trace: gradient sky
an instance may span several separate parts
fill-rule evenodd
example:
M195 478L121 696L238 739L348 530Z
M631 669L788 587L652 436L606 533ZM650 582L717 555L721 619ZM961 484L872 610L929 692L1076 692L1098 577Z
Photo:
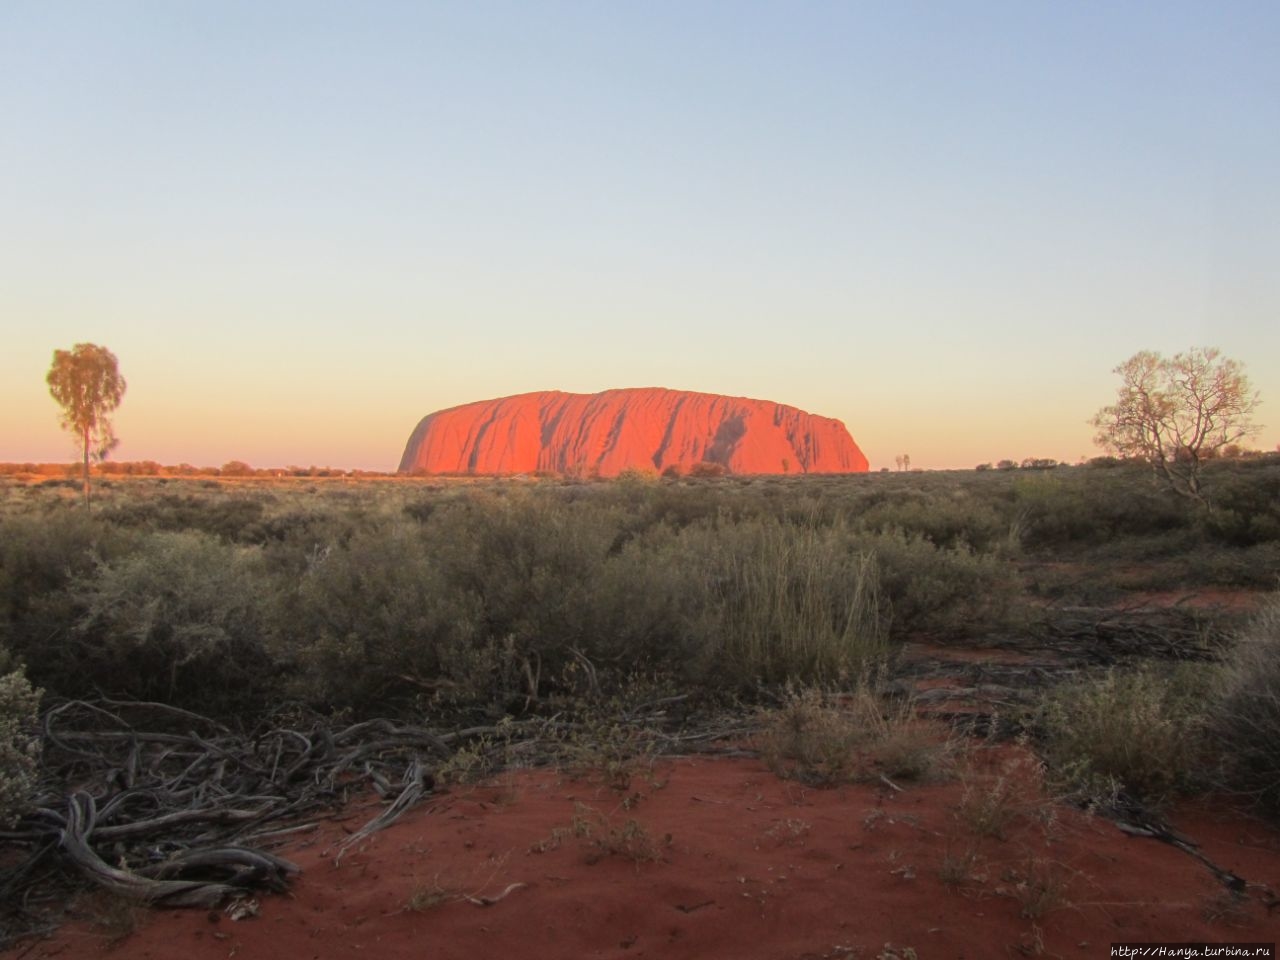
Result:
M1258 447L1276 448L1280 427L1280 3L1262 2L604 2L79 2L2 0L0 25L0 461L71 460L74 448L43 381L54 349L89 340L114 350L130 388L116 417L119 459L394 469L415 422L436 408L532 390L659 386L766 398L843 420L877 469L905 451L917 467L963 467L1003 458L1093 456L1089 417L1115 394L1113 367L1138 350L1213 345L1245 363L1264 401Z

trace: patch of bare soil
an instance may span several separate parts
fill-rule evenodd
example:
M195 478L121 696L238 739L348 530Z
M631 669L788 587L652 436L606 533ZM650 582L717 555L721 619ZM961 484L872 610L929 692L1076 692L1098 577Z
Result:
M169 960L380 958L664 958L903 958L972 958L1017 956L1106 957L1112 941L1273 941L1280 929L1273 892L1280 888L1280 832L1208 800L1174 810L1171 823L1213 865L1242 879L1234 892L1200 859L1181 848L1047 799L1031 756L1008 745L976 748L974 768L958 780L898 788L883 783L816 790L776 778L755 759L679 759L660 762L621 792L545 770L507 773L491 784L445 793L337 857L338 842L376 810L376 799L277 851L303 868L284 895L263 895L236 910L151 911L113 921L109 905L80 903L80 917L46 940L22 942L10 954L28 960L106 957Z
M1150 591L1136 591L1129 594L1126 604L1129 609L1158 609L1181 608L1216 614L1220 613L1251 614L1258 612L1270 594L1263 591L1224 587L1201 586L1189 589Z

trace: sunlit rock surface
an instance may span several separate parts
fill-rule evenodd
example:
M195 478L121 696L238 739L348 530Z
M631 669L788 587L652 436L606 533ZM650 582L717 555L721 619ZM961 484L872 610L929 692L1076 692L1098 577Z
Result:
M701 463L717 464L736 474L782 474L866 472L868 462L842 422L769 401L656 388L635 388L584 394L546 391L472 403L431 413L418 424L407 444L399 468L401 472L496 475L535 472L613 476L629 468L661 472L674 465L683 474Z

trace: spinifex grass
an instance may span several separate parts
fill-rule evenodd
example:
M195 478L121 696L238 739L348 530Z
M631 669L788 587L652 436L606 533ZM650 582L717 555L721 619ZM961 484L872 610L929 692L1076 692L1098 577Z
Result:
M821 683L866 678L888 652L888 637L881 618L878 571L873 555L852 550L848 533L840 523L827 527L762 521L742 525L729 540L716 594L724 599L720 659L736 671L775 684L792 678Z

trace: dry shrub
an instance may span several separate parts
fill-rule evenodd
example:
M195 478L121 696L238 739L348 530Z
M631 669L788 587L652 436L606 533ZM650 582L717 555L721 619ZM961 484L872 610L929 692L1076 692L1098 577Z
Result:
M666 847L670 845L672 839L669 835L661 839L655 838L646 826L634 818L628 818L620 823L615 823L612 818L587 804L577 803L571 830L574 836L587 842L591 848L590 861L594 862L607 856L617 856L631 861L637 865L660 860Z
M949 848L945 850L938 869L939 880L946 885L952 887L960 887L974 879L980 860L979 852L972 846L967 846L960 850Z
M108 947L115 946L130 937L141 925L146 915L146 908L137 902L105 889L98 889L78 896L75 901L76 913L82 913L94 930L104 938Z
M634 777L646 770L652 770L654 759L654 744L640 728L596 714L586 716L581 725L572 729L561 745L559 753L562 764L574 776L596 781L614 791L621 792L630 789Z
M1004 840L1010 826L1033 809L1041 806L1040 794L1044 772L1042 764L1031 756L1020 754L1007 759L995 775L983 777L970 770L962 775L964 787L957 813L959 819L976 835Z
M1271 814L1280 816L1280 595L1276 595L1241 633L1223 665L1210 716L1210 729L1225 760L1227 781L1232 788L1251 795Z
M948 733L916 719L910 703L891 704L865 686L851 694L835 697L814 688L788 689L781 707L762 712L762 728L755 741L764 763L778 776L821 786L884 777L894 780L920 780L947 770L953 749Z
M405 909L415 913L425 913L456 899L460 896L459 891L445 884L441 879L441 875L437 873L430 882L421 882L414 885L405 903Z
M1007 891L1020 905L1022 918L1038 920L1050 913L1070 905L1069 890L1078 872L1059 862L1037 857L1027 859L1021 870L1011 869L1002 878L1012 886Z

